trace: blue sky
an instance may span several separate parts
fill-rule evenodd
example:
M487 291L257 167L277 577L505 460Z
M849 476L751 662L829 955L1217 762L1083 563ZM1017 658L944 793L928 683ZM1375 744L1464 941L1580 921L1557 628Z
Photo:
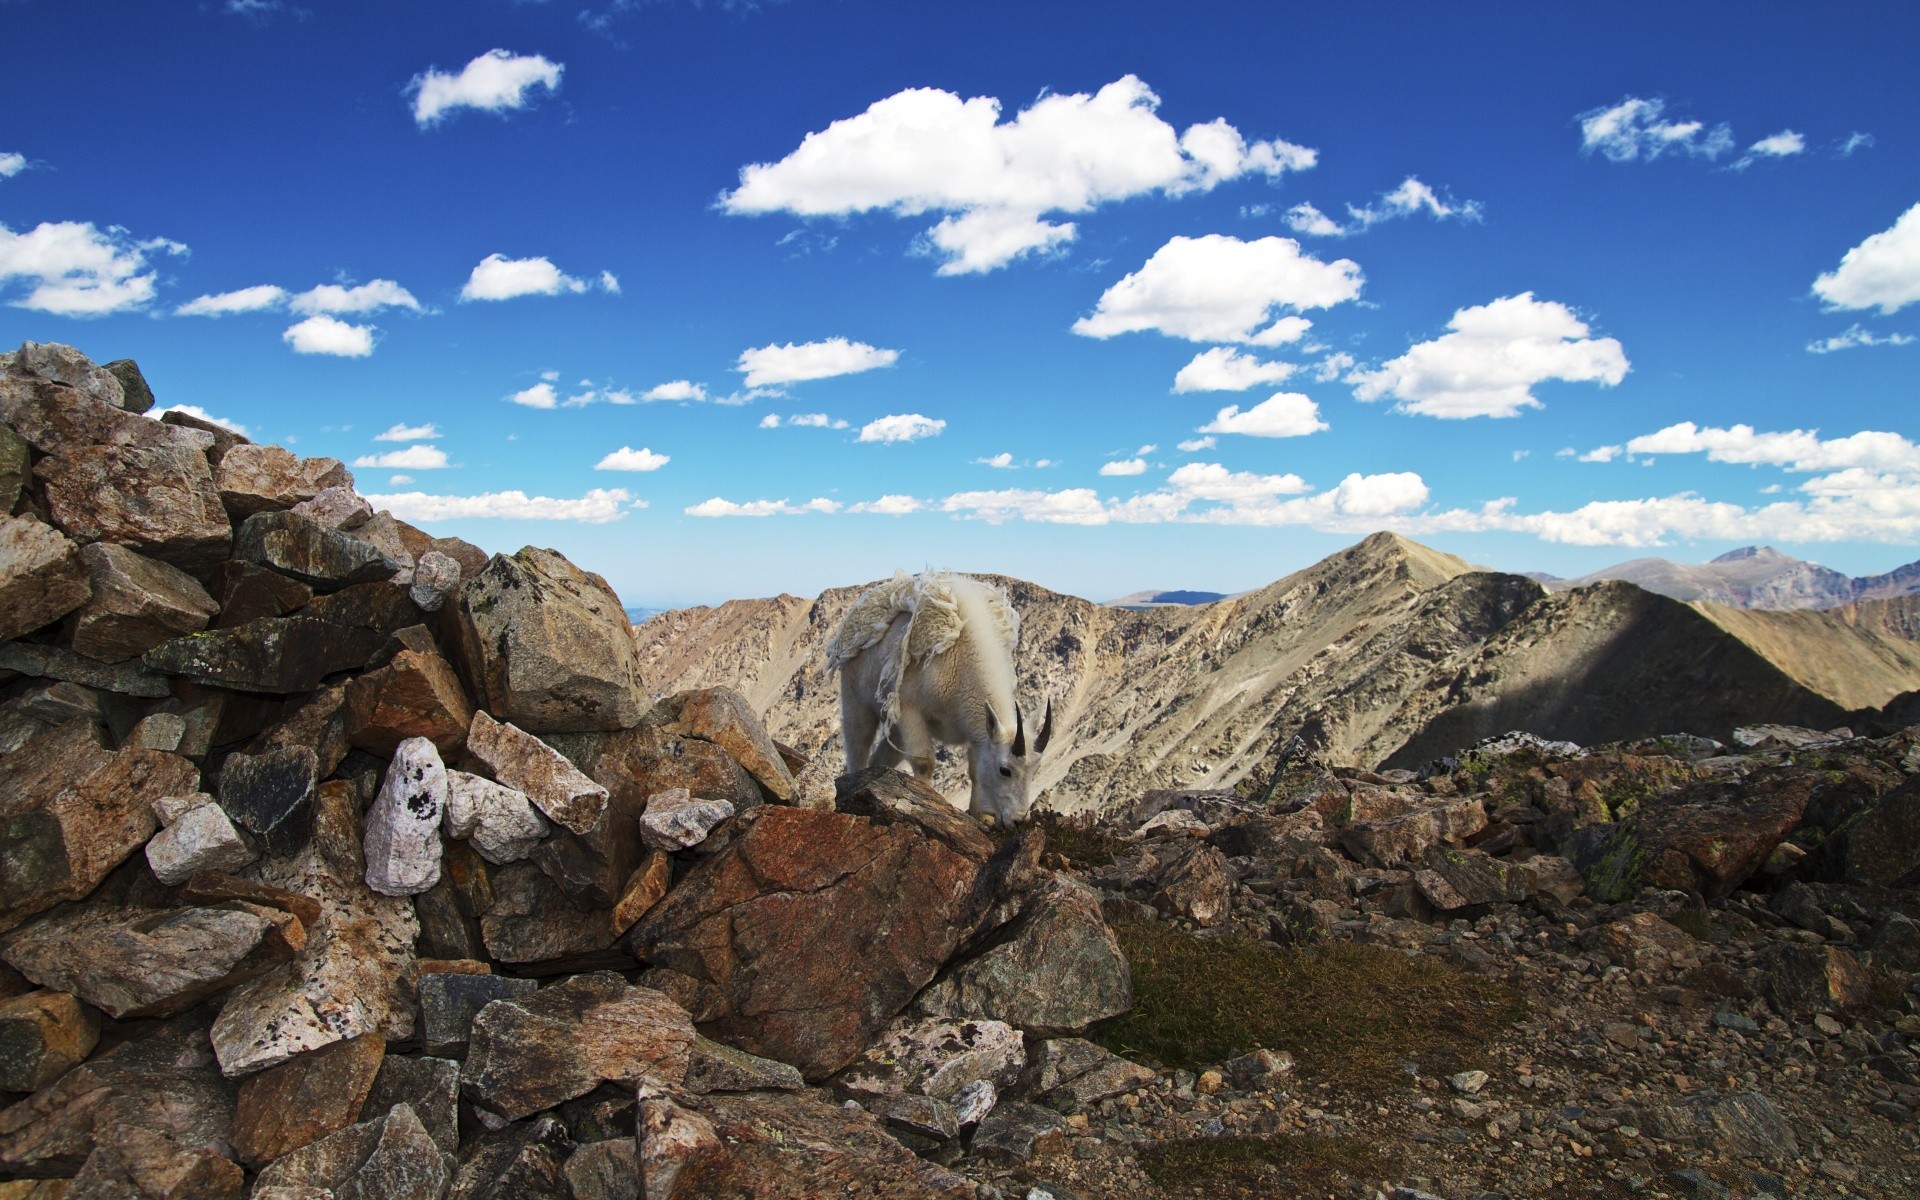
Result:
M1913 5L1506 5L694 3L9 0L0 9L10 60L0 80L0 343L46 339L141 362L159 398L354 466L360 489L414 522L497 549L547 544L608 577L631 605L678 604L821 588L927 566L1004 571L1097 600L1148 586L1237 590L1268 582L1378 528L1394 528L1483 564L1572 575L1642 553L1693 561L1754 541L1864 574L1920 557L1920 90Z

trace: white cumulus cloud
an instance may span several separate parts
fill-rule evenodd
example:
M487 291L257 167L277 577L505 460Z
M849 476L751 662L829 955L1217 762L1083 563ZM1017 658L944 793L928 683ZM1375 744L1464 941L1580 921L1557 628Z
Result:
M1589 327L1561 303L1537 300L1528 292L1456 311L1444 336L1412 346L1405 354L1371 371L1358 371L1348 376L1358 398L1367 402L1393 396L1400 411L1445 418L1513 417L1525 408L1541 406L1530 389L1543 381L1558 380L1618 385L1630 367L1619 341L1611 338L1589 338Z
M940 214L923 236L925 250L941 258L940 275L987 272L1027 255L1061 248L1078 234L1074 223L1049 220L1049 215L1085 213L1103 204L1154 193L1170 196L1209 190L1224 181L1252 174L1272 178L1315 165L1315 151L1280 140L1250 140L1222 119L1177 131L1155 115L1160 98L1131 74L1091 94L1047 94L1003 123L1000 102L986 96L969 99L935 88L910 88L873 103L866 111L809 134L782 160L743 167L740 186L722 197L723 209L738 214L785 212L808 218L884 210L900 217Z
M1173 388L1174 393L1186 393L1199 391L1243 391L1259 385L1283 382L1298 369L1295 364L1282 362L1265 362L1226 345L1200 352L1177 373Z
M335 313L357 314L375 312L387 307L398 307L418 312L422 307L413 295L395 281L376 279L366 284L351 287L334 284L321 285L290 297L288 304L293 311L304 314Z
M282 337L297 353L350 357L365 357L372 354L374 346L374 327L348 323L327 315L314 315L284 330Z
M466 496L437 495L415 492L370 495L365 498L377 509L385 509L410 522L430 522L461 519L557 520L600 525L623 519L629 508L645 507L645 502L635 500L624 488L595 489L573 499L531 496L517 489Z
M1010 452L1001 452L994 455L973 460L975 464L988 466L992 468L1005 470L1018 469Z
M1320 417L1317 403L1301 393L1279 392L1244 412L1236 405L1219 409L1214 420L1195 431L1204 434L1234 434L1272 438L1304 436L1330 428Z
M460 295L462 301L484 300L497 301L532 295L557 295L563 293L583 293L593 286L588 281L568 276L544 255L523 259L510 259L499 253L492 253L474 267ZM604 290L618 291L616 287Z
M118 225L103 230L84 222L44 222L22 234L0 223L0 289L18 281L28 287L27 295L11 302L14 307L72 317L100 316L140 308L154 297L157 273L149 266L148 255L157 252L185 255L187 247L164 238L136 240Z
M880 348L834 336L819 342L775 344L741 351L735 369L745 374L744 385L754 389L858 373L891 366L897 361L900 351Z
M1129 332L1152 331L1193 341L1274 345L1300 340L1311 324L1295 315L1272 319L1276 310L1325 308L1358 298L1363 280L1359 266L1347 258L1328 263L1302 253L1296 240L1269 236L1248 243L1227 235L1213 234L1195 238L1176 235L1139 268L1104 291L1093 313L1074 322L1073 332L1102 339Z
M1145 473L1148 463L1142 458L1134 458L1108 462L1101 466L1098 473L1102 476L1137 476Z
M376 468L400 470L427 470L440 469L449 466L447 455L440 448L423 444L415 444L404 449L376 455L367 455L356 458L352 465L358 468Z
M946 428L947 421L916 414L888 414L861 427L857 441L885 443L906 442L937 436Z
M704 402L709 398L704 386L685 380L675 380L656 385L640 395L640 399L645 402L675 401L682 402Z
M520 109L529 104L529 93L538 87L549 93L557 92L564 66L539 55L518 55L503 49L494 49L471 60L457 75L431 68L415 76L405 90L412 95L414 120L422 129L434 125L455 109L467 108L496 112Z
M658 469L671 461L668 455L656 453L645 447L638 450L623 445L619 450L606 454L593 469L642 472L650 472Z
M1701 120L1666 121L1664 100L1628 97L1614 105L1590 110L1579 115L1583 153L1597 152L1613 162L1629 162L1641 159L1652 160L1671 152L1712 160L1729 152L1734 144L1730 128L1724 123L1708 129Z
M1897 346L1913 344L1917 339L1913 336L1896 332L1884 335L1877 335L1856 324L1839 334L1807 343L1807 350L1818 355L1853 348L1871 346Z
M920 500L914 497L902 494L886 494L873 501L857 503L848 508L847 512L894 516L911 514L924 510L927 506Z
M11 152L0 152L0 179L10 178L26 168L27 161L22 154Z
M1821 439L1816 430L1756 431L1752 425L1738 424L1726 428L1702 427L1688 420L1627 441L1626 449L1629 454L1644 455L1705 453L1711 461L1739 464L1777 466L1793 472L1834 471L1855 468L1920 476L1920 447L1900 434L1882 431L1863 431L1841 438Z
M511 394L506 398L512 403L536 409L552 409L558 406L558 398L552 382L543 381Z
M413 426L409 426L402 423L396 423L385 431L375 435L372 440L386 442L411 442L436 440L442 436L435 423Z
M174 315L189 316L217 316L274 309L280 307L287 298L287 290L275 285L258 285L222 293L200 296L177 307Z
M1178 443L1178 449L1184 452L1193 453L1215 448L1217 444L1217 439L1214 435L1200 437L1183 440Z
M787 499L735 502L719 497L714 497L683 510L686 515L707 518L734 517L765 517L781 515L828 514L838 512L841 506L838 502L825 498L815 498L799 505L792 504Z
M1832 309L1861 309L1877 307L1882 314L1890 314L1920 299L1920 204L1916 204L1900 216L1890 228L1870 236L1844 254L1836 270L1818 276L1812 291ZM4 276L4 266L0 266L0 276Z

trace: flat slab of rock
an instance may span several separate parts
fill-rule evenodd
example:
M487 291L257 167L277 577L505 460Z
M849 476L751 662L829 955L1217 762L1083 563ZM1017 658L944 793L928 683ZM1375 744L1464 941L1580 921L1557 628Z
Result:
M733 1091L800 1090L806 1085L797 1069L788 1064L761 1057L699 1036L694 1044L685 1083L687 1090L693 1092Z
M228 556L234 534L214 488L205 454L198 450L156 446L97 445L41 460L34 471L43 484L52 521L77 540L114 542L186 569L210 568Z
M151 649L141 659L148 669L164 674L182 676L198 684L246 692L286 695L315 690L328 675L361 667L379 647L385 636L371 630L347 627L303 614L284 618L264 618L233 628L218 628L173 639Z
M221 501L240 520L258 513L290 508L315 498L332 487L352 490L352 476L337 458L300 458L280 446L247 444L233 447L222 457L215 479Z
M300 1056L245 1080L240 1086L229 1140L240 1161L257 1168L357 1122L385 1056L385 1039L377 1033L349 1039Z
M398 568L396 564L370 543L289 511L262 512L244 519L233 539L233 557L280 572L319 591L333 591L352 585L388 580Z
M60 531L29 514L14 516L0 515L0 638L14 638L54 622L84 604L92 593L89 574L79 546Z
M778 800L789 803L795 795L793 775L760 720L744 698L730 688L705 688L676 694L661 702L661 710L671 718L663 727L666 732L694 737L720 746Z
M950 804L937 790L901 771L879 767L835 780L835 810L872 819L879 824L907 823L918 828L956 852L976 862L984 862L993 852L994 844L976 818Z
M637 725L648 707L629 624L617 597L603 579L583 571L553 551L529 547L512 556L496 555L483 571L462 585L452 611L455 657L477 705L532 733L611 731Z
M33 1092L50 1084L90 1056L99 1039L99 1015L68 992L40 990L0 1000L0 1091Z
M549 818L576 834L586 834L597 825L607 805L608 789L595 782L540 738L510 723L497 721L486 710L476 709L469 727L466 752L485 767L495 780L525 794Z
M768 806L751 827L680 882L635 928L629 938L639 957L709 984L720 1010L710 1027L721 1040L796 1065L810 1079L824 1078L853 1060L927 982L952 953L961 937L978 866L910 826L881 827L844 814Z
M203 454L216 443L213 433L172 422L153 420L127 412L56 381L0 373L0 418L43 455L67 455L99 444L178 448Z
M1110 1097L1133 1091L1154 1082L1157 1077L1153 1070L1125 1059L1092 1042L1078 1038L1056 1038L1039 1043L1029 1065L1027 1080L1033 1094L1051 1102L1064 1100L1080 1107L1090 1106Z
M92 595L76 614L72 644L74 651L102 662L119 662L137 656L171 638L204 629L218 610L215 602L198 581L175 566L114 544L99 541L80 551L88 569Z
M353 746L389 758L406 738L421 737L431 740L445 758L458 752L465 742L473 711L452 666L436 653L401 650L387 665L350 680L346 688L347 734Z
M640 818L642 838L648 846L666 853L697 846L721 823L734 815L734 807L730 800L695 798L684 788L673 788L651 795Z
M1416 862L1433 846L1459 843L1486 828L1488 820L1483 801L1476 797L1442 802L1375 820L1361 820L1348 825L1339 833L1341 844L1360 861L1377 867L1396 868Z
M947 1101L966 1087L984 1078L1003 1091L1017 1080L1027 1061L1021 1032L1002 1021L932 1017L897 1021L832 1081L838 1093L855 1099L884 1095L913 1094Z
M288 615L306 605L313 597L312 589L296 580L251 563L229 560L214 568L209 581L209 592L218 600L219 612L212 624L216 628L233 628L262 618Z
M499 1000L483 1008L473 1023L468 1057L462 1072L463 1093L473 1103L513 1120L587 1093L604 1081L632 1085L648 1079L673 1086L685 1078L696 1032L686 1011L655 990L631 986L611 971L578 976L525 997Z

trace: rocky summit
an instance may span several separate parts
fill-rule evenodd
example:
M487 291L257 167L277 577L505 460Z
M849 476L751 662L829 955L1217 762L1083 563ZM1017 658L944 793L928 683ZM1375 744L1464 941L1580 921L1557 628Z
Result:
M636 639L607 583L547 549L492 555L372 511L345 470L170 414L156 421L139 367L33 343L0 364L0 1099L0 1200L644 1200L940 1197L955 1200L1322 1196L1347 1198L1912 1196L1920 1186L1920 737L1849 663L1905 637L1901 619L1767 613L1749 626L1614 583L1555 597L1385 534L1262 592L1192 609L1083 609L1022 584L1023 674L1069 713L1041 817L1017 829L984 827L927 784L886 769L845 776L817 711L830 695L812 638L846 596L655 617Z

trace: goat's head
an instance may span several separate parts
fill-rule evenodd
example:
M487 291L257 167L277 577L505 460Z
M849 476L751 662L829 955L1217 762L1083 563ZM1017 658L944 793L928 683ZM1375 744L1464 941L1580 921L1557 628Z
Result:
M970 810L979 815L992 815L999 824L1010 825L1026 819L1032 806L1031 780L1049 743L1053 727L1052 705L1049 701L1038 735L1029 739L1023 716L1016 704L1014 729L1008 732L999 724L990 706L986 706L985 715L988 737L974 749Z

